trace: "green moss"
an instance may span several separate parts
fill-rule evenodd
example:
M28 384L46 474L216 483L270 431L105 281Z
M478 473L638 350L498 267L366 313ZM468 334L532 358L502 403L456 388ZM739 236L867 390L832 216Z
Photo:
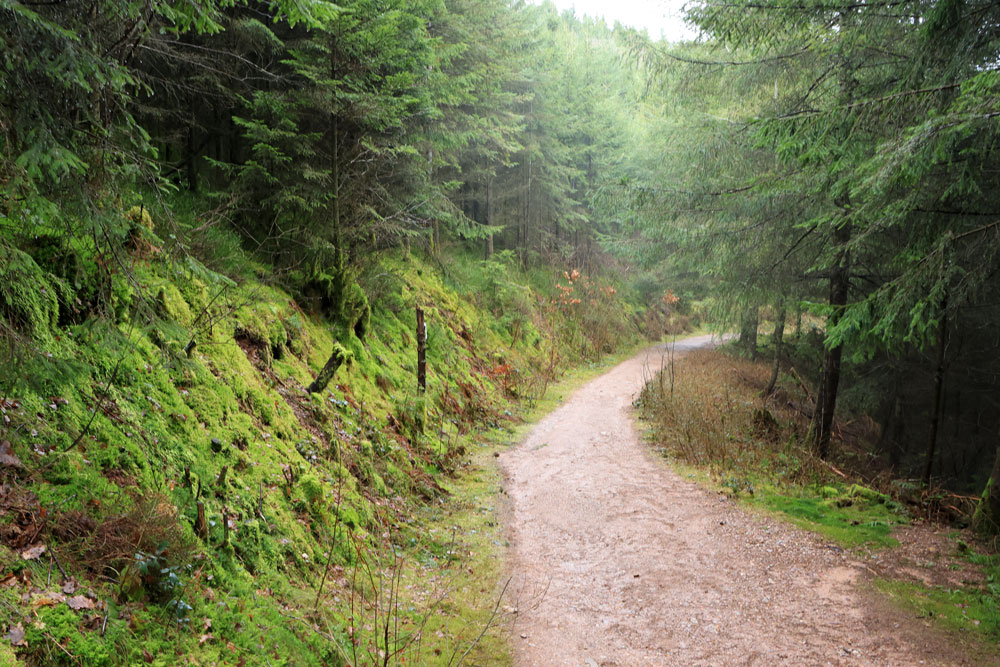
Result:
M320 502L323 498L323 485L315 475L310 474L302 477L298 484L304 497L309 504L314 506Z
M15 396L24 407L10 427L17 455L44 470L30 479L40 505L57 513L77 511L100 523L112 519L127 496L158 494L175 507L181 531L191 538L198 488L213 526L181 574L187 611L146 599L141 586L127 609L114 607L128 596L69 559L62 564L112 606L106 646L112 664L139 664L146 650L163 664L184 653L207 665L231 658L228 641L241 652L259 652L260 625L267 625L268 652L296 656L300 665L337 663L337 647L287 623L287 609L311 610L324 553L339 519L341 539L349 529L364 548L377 547L376 528L398 517L400 531L429 498L443 498L441 470L459 468L447 443L470 447L477 428L513 406L502 396L490 396L491 383L483 374L495 364L494 351L527 375L549 363L548 350L531 348L523 335L511 348L477 304L478 259L458 266L451 286L418 258L387 257L370 283L351 287L349 322L332 323L303 313L287 293L246 276L240 286L194 260L177 263L136 257L132 284L119 275L102 288L101 312L111 304L118 315L66 329L60 325L58 299L28 305L53 357L32 360L28 382L17 382ZM412 393L416 303L424 305L431 337L429 388L425 398ZM333 348L346 362L326 392L309 397L302 391ZM92 632L81 625L60 630L65 646L76 646L93 665L107 659L89 643ZM348 641L337 604L330 598L315 615L330 635ZM356 553L345 537L335 551L337 563L349 568ZM198 345L189 357L181 351L199 316ZM69 447L91 419L95 393L101 392L100 410L76 447ZM57 283L28 258L23 264L40 282ZM385 274L392 275L389 306L376 289ZM223 510L233 523L228 547L221 546ZM200 624L210 618L215 639L199 644ZM146 326L145 297L161 316ZM61 454L36 455L35 446L54 445ZM229 468L226 485L215 483L223 465ZM32 569L14 554L14 564Z
M950 629L973 633L992 642L1000 641L1000 607L997 603L998 591L990 591L997 584L989 584L986 590L969 587L950 589L939 587L929 587L911 582L879 579L875 583L876 588L904 607L915 612L918 616L929 619Z
M99 632L83 630L81 626L81 616L64 604L58 604L53 606L43 607L37 611L37 621L25 627L25 639L30 647L34 647L36 653L44 649L49 664L64 664L68 665L81 664L103 667L113 664L111 650L116 634L114 626L111 636L102 637ZM51 645L52 640L65 646L72 658L57 647Z
M126 218L135 225L143 227L147 230L152 231L154 227L154 223L148 208L142 205L138 205L130 208L125 214Z
M181 292L173 283L167 283L160 287L157 296L157 305L162 315L171 320L185 326L190 326L193 319L190 309Z
M890 536L894 527L908 522L906 517L881 503L854 502L847 504L839 502L839 497L827 498L811 495L806 491L799 495L789 495L789 491L782 492L769 489L758 489L752 499L752 504L780 513L796 525L818 533L847 548L864 544L876 547L898 546L898 541Z
M881 493L870 488L857 484L852 484L848 489L848 494L853 497L863 499L869 502L878 503L884 503L888 502L892 499L886 494Z
M4 268L4 276L0 284L0 316L15 330L27 336L46 341L51 339L53 330L57 324L59 309L58 289L52 277L46 275L31 256L21 251L7 247L0 247L0 263Z
M1 642L0 645L0 664L12 666L20 663L17 659L12 646L5 642Z

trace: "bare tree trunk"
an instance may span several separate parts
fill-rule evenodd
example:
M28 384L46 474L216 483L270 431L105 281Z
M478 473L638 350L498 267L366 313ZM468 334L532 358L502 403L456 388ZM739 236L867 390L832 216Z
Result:
M928 435L928 442L923 480L923 486L929 486L932 473L942 408L942 397L944 385L945 365L945 356L948 333L947 298L942 306L944 310L940 327L937 354L934 377L934 386L931 410L931 420Z
M832 426L834 418L841 371L843 344L838 344L826 349L817 400L810 429L810 435L819 456L824 459L828 457ZM847 302L850 272L850 259L847 245L850 240L852 227L850 222L844 222L834 233L834 241L840 249L837 265L834 269L830 278L830 290L829 303L833 311L827 321L827 331L839 322Z
M418 389L420 393L426 392L426 341L427 335L426 324L423 310L418 305L416 308L416 319L417 325L416 329L417 347L417 377Z
M780 369L780 363L782 352L786 313L786 306L784 301L782 301L775 324L775 328L773 337L775 346L774 359L771 376L764 395L769 396L774 392Z
M195 133L195 112L192 104L191 113L191 125L189 126L186 139L187 143L186 151L187 155L187 171L188 189L192 192L196 192L198 188L197 175L197 164L195 154L196 150Z

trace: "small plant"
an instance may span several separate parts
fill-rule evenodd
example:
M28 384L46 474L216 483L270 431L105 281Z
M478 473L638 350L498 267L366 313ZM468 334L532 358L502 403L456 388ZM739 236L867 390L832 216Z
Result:
M183 584L178 574L183 567L179 565L168 565L165 559L166 548L162 547L152 554L140 552L135 554L135 569L144 589L151 600L155 602L160 602L171 599Z

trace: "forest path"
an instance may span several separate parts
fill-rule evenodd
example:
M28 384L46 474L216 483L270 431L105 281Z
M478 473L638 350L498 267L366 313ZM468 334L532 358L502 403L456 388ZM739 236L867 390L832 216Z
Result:
M659 345L622 364L577 391L565 404L542 420L519 446L501 456L510 502L512 592L507 604L519 607L512 639L518 665L860 665L983 664L963 655L923 622L892 608L863 587L864 568L840 549L793 527L744 511L728 500L676 475L641 442L633 424L632 405L646 376L659 369L666 349ZM712 337L706 336L676 342L676 353L712 344Z

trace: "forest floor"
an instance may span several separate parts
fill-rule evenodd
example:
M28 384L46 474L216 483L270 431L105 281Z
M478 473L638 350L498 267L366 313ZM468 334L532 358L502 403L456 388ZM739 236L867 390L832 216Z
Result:
M654 347L640 354L583 387L533 428L519 446L500 456L509 503L512 581L507 596L508 611L516 613L512 640L516 663L523 665L835 665L1000 664L983 649L947 634L886 601L871 585L872 570L854 555L814 535L753 511L676 474L642 442L634 426L632 404L643 384L661 367L664 348ZM676 353L714 344L709 335L676 342Z

